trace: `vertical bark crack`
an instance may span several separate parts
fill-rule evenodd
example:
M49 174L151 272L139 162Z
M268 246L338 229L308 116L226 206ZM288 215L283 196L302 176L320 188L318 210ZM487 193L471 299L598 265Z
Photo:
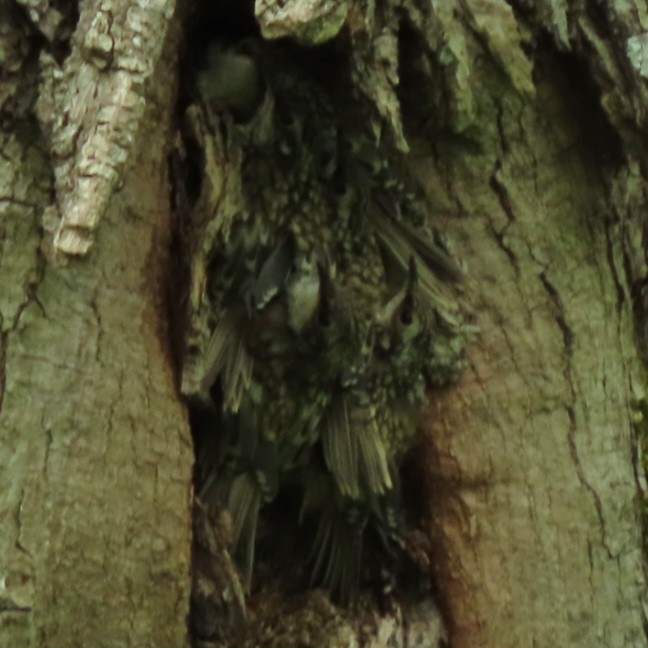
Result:
M489 218L489 226L497 243L507 256L513 266L516 277L519 278L521 274L517 257L512 248L507 244L505 235L510 225L517 221L506 186L501 181L498 177L499 172L501 168L501 160L498 158L490 178L489 185L499 201L501 208L509 222L500 230L495 227Z
M38 281L31 284L23 301L18 306L10 326L7 330L0 332L0 413L2 412L4 399L4 395L6 390L7 368L7 351L9 343L9 333L17 329L22 315L25 310L32 302L37 304L43 313L45 314L44 308L36 294L36 288L40 280L41 274L39 266L39 277ZM2 325L4 320L0 312L0 330L2 330Z
M43 466L43 472L46 476L48 467L51 449L53 442L53 437L51 429L47 427L45 428L46 436L46 441L44 457Z
M15 542L15 547L30 558L32 558L32 554L23 543L21 539L23 525L22 518L22 514L24 498L24 490L21 490L21 495L16 507L15 515L15 519L17 531L17 536Z
M0 415L2 412L5 390L6 388L6 352L8 341L8 332L3 332L0 336ZM0 318L0 326L1 324L1 316Z
M604 219L605 243L605 251L608 264L614 284L617 298L617 308L619 313L621 312L625 301L625 294L624 285L621 280L615 259L613 243L613 238L611 235L611 224L608 218Z
M539 276L553 307L555 320L562 333L563 339L565 369L564 375L569 387L569 401L566 405L566 409L570 423L567 438L570 453L576 472L579 481L590 495L598 518L601 542L609 557L614 558L607 544L605 529L605 521L602 504L599 496L594 487L587 481L579 455L575 438L578 427L578 423L575 408L577 397L573 373L573 346L574 334L566 319L563 302L557 290L543 271Z

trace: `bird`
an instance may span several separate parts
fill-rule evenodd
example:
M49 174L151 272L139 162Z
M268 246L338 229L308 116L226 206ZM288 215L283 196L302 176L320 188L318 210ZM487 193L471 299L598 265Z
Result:
M233 145L242 147L226 172L239 180L242 189L234 220L216 232L209 258L206 295L211 333L203 349L201 392L209 394L218 417L213 432L220 442L205 444L200 461L200 499L229 510L233 521L233 552L240 564L246 590L252 589L259 519L287 484L299 484L302 502L294 517L314 528L307 564L313 585L322 585L343 605L358 600L364 539L370 528L385 546L398 546L404 529L398 467L416 432L417 418L429 388L446 384L460 375L466 336L453 291L465 272L427 228L423 194L388 149L366 134L349 129L327 90L285 57L278 44L258 43L244 52L216 43L210 47L198 86L211 110L216 103L230 131L237 131L231 120L246 120L244 137L233 136ZM255 137L254 122L264 122L263 136ZM208 206L218 219L218 204Z

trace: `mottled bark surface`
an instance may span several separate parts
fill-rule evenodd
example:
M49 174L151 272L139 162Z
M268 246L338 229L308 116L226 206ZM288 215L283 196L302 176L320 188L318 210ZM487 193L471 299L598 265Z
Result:
M308 46L337 36L349 50L349 73L397 148L410 150L408 163L427 190L433 223L450 235L469 272L462 300L478 327L462 381L432 398L426 431L412 469L428 487L422 521L433 543L429 554L452 647L646 647L644 566L639 521L640 484L631 422L644 391L646 263L644 249L646 150L646 9L638 3L476 0L393 3L308 3L277 3L257 2L257 18L268 37L289 36ZM186 641L189 580L191 449L186 414L177 392L168 330L171 230L167 156L171 146L176 40L166 34L176 23L167 2L82 2L78 23L70 2L55 11L43 3L22 1L19 24L0 8L0 407L0 646L182 646ZM381 610L344 615L318 593L286 602L270 589L252 603L250 645L423 646L436 621L427 601L403 619ZM63 251L86 256L60 258Z
M524 84L526 64L512 41L507 45L508 59L475 56L470 71L476 115L473 142L441 137L423 145L421 168L440 210L458 215L451 219L472 279L467 296L480 330L469 352L469 369L455 392L433 403L430 416L430 532L437 541L434 555L452 646L646 646L642 601L645 599L644 560L642 557L632 411L642 397L644 376L635 344L636 289L645 281L640 205L645 204L638 179L645 152L638 133L644 106L644 83L625 59L625 41L619 36L641 29L636 12L616 13L611 7L599 16L573 12L566 32L570 43L544 40L538 32L524 45L534 68ZM508 70L509 80L518 79L517 92L495 69ZM519 20L537 30L541 19ZM556 47L574 49L572 54L557 54ZM616 43L599 38L614 34L621 39ZM549 21L553 28L560 26L555 15Z
M31 113L20 114L7 99L4 106L8 126L1 135L0 178L1 357L0 485L0 646L183 646L186 639L189 580L191 445L185 411L177 396L169 339L167 298L170 272L169 256L171 233L167 158L174 69L170 65L158 72L159 93L146 92L147 108L120 186L113 190L94 248L85 258L47 261L41 251L41 218L46 205L51 209L53 168L62 162L49 156L51 145ZM16 90L27 94L34 67L25 62ZM2 44L21 33L16 22ZM83 142L82 130L73 142Z
M469 350L470 367L454 394L433 405L430 418L432 519L429 527L437 541L435 566L444 591L453 640L457 646L644 646L646 641L642 626L643 561L638 520L638 488L633 467L631 409L641 383L633 337L632 307L614 204L606 194L604 161L588 140L592 135L577 124L572 93L566 82L538 82L538 108L513 101L500 101L502 124L490 158L479 156L451 155L433 169L444 176L449 198L462 206L461 230L472 232L463 244L473 281L470 298L479 328L476 345Z

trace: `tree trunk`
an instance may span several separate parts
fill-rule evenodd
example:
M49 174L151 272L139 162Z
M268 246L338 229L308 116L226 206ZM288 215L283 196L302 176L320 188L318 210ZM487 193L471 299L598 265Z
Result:
M14 12L15 22L2 24L3 52L7 43L20 66L10 79L17 94L3 98L11 119L3 122L0 164L1 201L1 392L0 548L0 646L182 646L186 638L190 565L191 445L186 412L178 396L169 340L167 292L170 280L171 217L166 156L169 151L175 44L167 51L168 61L157 74L158 92L150 92L142 124L129 150L129 162L120 171L121 186L114 186L101 226L101 239L84 258L55 256L41 233L42 212L52 199L53 185L60 197L69 185L69 206L84 183L107 178L97 167L118 164L82 147L99 130L95 121L98 108L117 111L130 107L123 97L105 94L99 107L91 95L95 89L99 98L118 73L90 74L75 49L61 67L70 72L59 98L75 83L89 96L67 95L68 105L48 103L41 93L41 111L51 122L70 114L66 121L80 130L67 156L51 147L64 125L60 119L49 139L40 130L32 105L21 115L21 104L37 86L35 58L22 17ZM98 164L84 173L73 167L85 158ZM101 204L88 205L101 213Z
M645 582L641 521L643 478L638 447L648 359L645 220L646 141L648 14L640 4L482 1L353 3L342 0L314 9L302 0L282 3L256 0L257 19L266 38L288 36L306 47L332 39L346 52L351 79L396 147L408 151L406 165L426 190L432 225L449 235L468 272L460 301L477 330L466 348L467 368L459 383L432 394L421 439L407 458L407 469L422 483L421 527L450 647L646 647ZM0 515L0 646L186 646L190 582L192 448L186 409L179 394L179 363L173 341L179 312L169 162L175 134L177 52L192 45L180 37L181 20L169 2L99 1L58 7L23 0L0 6ZM437 618L429 599L398 612L338 610L317 593L297 603L269 590L258 594L251 617L258 620L256 645L438 645ZM201 17L223 19L236 9L226 2L198 5Z
M479 328L478 343L469 349L470 367L455 392L432 407L430 415L430 531L436 540L436 571L443 586L453 638L457 646L645 646L641 600L643 575L632 420L633 401L641 396L642 377L633 340L632 299L624 257L623 229L634 228L608 191L624 180L591 145L599 135L578 123L572 88L580 83L575 77L558 80L537 82L538 104L524 106L506 96L499 104L501 127L488 147L494 154L471 158L467 174L465 154L455 152L433 171L444 175L449 198L461 205L463 231L482 232L465 246L474 290L470 298ZM615 147L616 142L605 140L600 146Z

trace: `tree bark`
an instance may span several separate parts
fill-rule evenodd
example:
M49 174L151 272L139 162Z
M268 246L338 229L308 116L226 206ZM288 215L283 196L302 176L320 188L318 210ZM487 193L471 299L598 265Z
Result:
M467 350L467 370L457 385L432 394L420 443L408 460L408 469L423 484L422 528L450 647L646 647L645 580L641 522L643 486L636 420L645 403L646 313L645 197L648 15L641 3L516 2L469 0L450 2L330 3L329 12L298 14L304 3L257 2L257 19L268 39L287 35L306 46L336 38L348 49L352 77L397 147L409 150L407 164L426 190L433 225L449 235L469 274L461 300L477 331ZM190 574L192 448L170 328L175 273L168 157L173 144L180 20L169 2L97 1L59 11L24 0L0 9L0 241L0 646L185 646ZM416 627L436 627L434 608L427 600L404 619L376 610L355 615L337 610L317 593L296 604L268 590L256 600L257 645L415 645Z
M535 67L528 77L524 53L511 39L505 47L488 31L491 54L506 51L509 57L477 58L470 70L472 94L478 107L473 142L436 141L424 169L440 208L461 216L452 220L471 278L469 299L479 328L476 344L469 348L470 366L457 390L433 405L430 417L429 486L432 511L429 528L436 544L435 561L453 646L645 646L644 569L639 518L640 492L633 413L644 394L645 375L636 341L646 325L636 297L645 279L643 192L637 183L645 157L636 105L645 102L645 85L628 63L621 34L638 33L637 14L624 14L610 3L601 17L575 9L568 19L568 43L555 36L561 21L540 11L516 22L519 29L551 27L555 33L549 44L537 35L523 44Z
M34 115L34 105L20 115L20 104L37 82L28 40L19 41L20 33L30 33L20 16L3 33L3 45L18 41L16 49L27 53L18 72L16 106L6 99L4 109L16 109L1 135L0 177L1 191L1 388L0 555L0 646L181 646L186 642L190 562L191 469L193 458L186 412L179 399L169 341L168 288L170 281L171 218L167 164L174 79L173 53L177 45L168 39L168 63L158 70L139 131L131 144L129 161L122 170L116 161L100 157L88 144L96 133L94 117L76 125L75 138L64 143L56 127L44 136ZM107 210L95 202L88 207L104 213L98 242L83 259L55 257L41 230L41 219L56 186L59 199L68 191L68 206L81 197L83 183L107 182L99 167L115 165L121 184L113 182ZM52 123L64 114L80 115L122 110L119 96L101 93L114 78L87 75L88 63L75 52L59 67L84 93L65 104L40 105ZM79 172L84 156L97 164ZM92 91L105 102L98 106Z
M429 525L437 543L435 563L457 646L638 646L645 645L641 608L643 572L631 413L643 381L633 340L632 302L624 262L618 215L623 208L606 195L605 167L599 155L587 151L590 133L579 135L576 119L568 112L570 88L547 82L539 90L537 108L502 105L502 125L489 160L471 158L470 180L456 171L466 163L455 157L443 170L449 195L456 198L472 236L465 246L475 293L470 296L479 329L478 343L469 349L470 367L453 395L434 405L430 417L430 495L433 513ZM560 115L552 107L562 103Z

